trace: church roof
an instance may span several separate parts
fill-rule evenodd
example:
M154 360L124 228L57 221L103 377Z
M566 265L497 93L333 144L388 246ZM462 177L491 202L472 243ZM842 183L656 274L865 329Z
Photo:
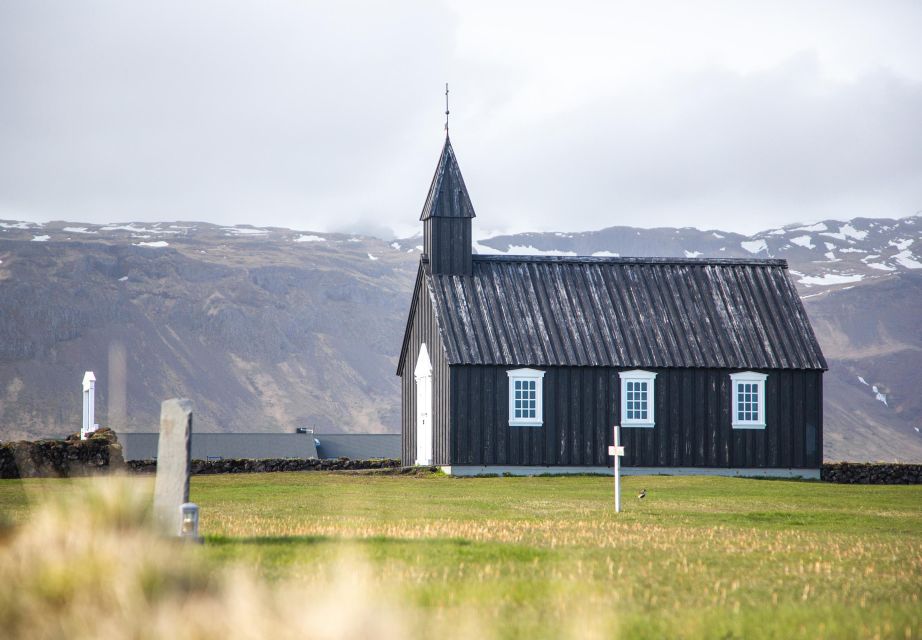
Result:
M449 137L446 135L445 141L427 197L419 220L425 220L432 217L470 218L475 217L475 213L456 159Z
M659 368L824 369L828 368L800 300L786 273L786 260L769 260L501 256L474 256L473 276L425 275L419 295L430 295L449 364L519 366L597 366Z

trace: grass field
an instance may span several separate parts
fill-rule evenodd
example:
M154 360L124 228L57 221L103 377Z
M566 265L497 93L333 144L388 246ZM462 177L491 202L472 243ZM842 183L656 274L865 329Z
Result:
M922 617L922 487L845 486L810 482L692 477L631 477L624 480L625 511L613 514L611 478L594 477L487 478L459 479L439 475L403 476L309 473L200 476L193 478L192 499L201 506L206 545L190 552L209 567L243 566L259 581L284 591L297 584L327 611L347 602L359 618L386 605L387 616L366 623L384 638L388 620L402 616L405 635L422 637L534 638L581 637L666 638L920 638ZM11 523L27 522L32 506L54 495L67 495L86 481L0 481L0 510ZM362 587L354 597L336 574L361 574ZM643 487L649 494L644 501L633 497ZM137 479L130 482L147 488L151 480ZM321 594L338 593L332 602Z

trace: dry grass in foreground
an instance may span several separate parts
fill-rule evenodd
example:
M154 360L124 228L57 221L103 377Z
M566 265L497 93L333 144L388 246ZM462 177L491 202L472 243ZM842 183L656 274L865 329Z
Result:
M570 638L919 638L922 618L922 487L870 487L720 478L627 478L625 495L648 488L644 502L629 497L624 514L612 515L610 478L502 478L461 480L435 475L413 478L290 473L194 477L191 497L202 506L205 546L186 547L153 536L148 528L149 480L0 482L0 514L16 524L0 543L0 636L18 638Z
M318 639L399 638L423 637L424 621L417 612L402 604L374 578L367 563L346 553L338 554L308 580L268 581L244 566L210 563L201 547L159 538L151 530L149 492L138 482L112 479L79 482L75 491L38 505L22 524L6 531L0 543L0 636L10 639L139 639L314 638ZM441 634L450 637L482 637L470 617L443 621Z

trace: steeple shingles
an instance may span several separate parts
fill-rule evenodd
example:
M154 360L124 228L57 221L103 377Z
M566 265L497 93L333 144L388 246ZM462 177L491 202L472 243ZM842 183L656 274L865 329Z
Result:
M444 146L420 217L421 222L433 217L458 218L472 218L476 216L469 196L449 137L446 135Z

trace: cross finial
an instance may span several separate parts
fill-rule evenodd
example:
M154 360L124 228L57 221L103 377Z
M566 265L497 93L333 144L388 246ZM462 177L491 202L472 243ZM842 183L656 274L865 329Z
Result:
M446 118L445 121L445 130L447 135L449 127L449 113L450 115L449 106L449 86L446 81L445 90L445 102L446 106L445 113Z

